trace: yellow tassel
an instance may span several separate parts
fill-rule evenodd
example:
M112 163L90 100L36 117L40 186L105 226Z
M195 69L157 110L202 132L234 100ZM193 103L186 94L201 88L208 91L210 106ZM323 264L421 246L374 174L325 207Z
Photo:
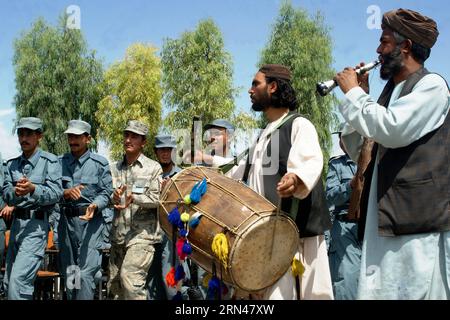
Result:
M209 282L211 280L212 276L213 275L209 273L205 273L207 274L203 277L202 284L203 287L208 288Z
M228 252L228 245L226 236L222 233L218 233L220 234L216 234L213 240L212 245L212 249L213 253L217 256L224 267L225 269L227 268Z
M294 258L292 262L292 272L294 277L302 276L305 270L305 268L303 264L296 258Z
M185 223L189 221L190 217L189 213L185 212L183 213L182 213L180 217L182 222Z

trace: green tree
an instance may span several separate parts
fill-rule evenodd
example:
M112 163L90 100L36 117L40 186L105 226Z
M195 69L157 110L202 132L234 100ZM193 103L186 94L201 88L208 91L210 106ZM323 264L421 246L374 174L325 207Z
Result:
M165 39L161 53L162 60L164 99L168 112L164 125L168 127L170 131L175 129L190 128L192 123L193 116L198 115L204 124L218 118L231 119L235 108L234 100L237 90L232 85L232 62L230 54L225 51L223 38L221 32L210 18L200 22L195 30L191 32L184 32L179 39Z
M324 24L323 18L318 12L311 20L306 11L294 8L290 2L284 2L281 7L269 40L261 55L259 66L269 63L278 63L288 66L292 73L292 84L296 92L299 105L298 112L306 117L315 125L324 155L324 159L328 159L332 142L330 130L335 127L336 116L332 111L336 98L331 95L324 97L319 96L316 92L316 83L333 77L335 73L331 66L332 62L332 45L328 29Z
M39 19L33 24L30 30L23 32L19 38L15 40L14 45L15 54L13 59L17 92L14 98L14 102L18 118L30 116L40 117L43 121L45 133L41 146L45 149L56 154L60 154L69 150L66 137L63 133L67 127L68 120L75 119L82 119L90 123L92 127L92 137L96 136L98 126L94 116L100 96L98 85L101 81L103 72L101 63L95 56L95 51L88 51L86 42L80 30L66 28L66 17L64 14L60 19L57 27L50 26L45 20ZM96 146L95 138L90 146L95 150Z
M157 133L161 118L161 100L162 96L160 59L155 54L157 49L152 46L139 43L132 45L127 49L125 59L112 65L106 72L102 86L103 98L99 103L96 115L100 127L99 137L107 141L110 148L112 159L118 159L123 153L123 130L129 120L138 120L148 125L149 129L148 140L145 150L146 155L153 156L154 137Z

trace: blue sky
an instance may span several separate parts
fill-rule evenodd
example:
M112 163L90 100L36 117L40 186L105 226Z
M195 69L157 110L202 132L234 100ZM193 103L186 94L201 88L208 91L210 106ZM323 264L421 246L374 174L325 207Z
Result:
M212 18L224 34L225 46L232 56L234 64L234 85L242 87L240 96L236 98L236 106L246 111L250 109L247 89L255 72L260 53L268 40L271 28L277 16L281 0L171 0L160 1L148 0L109 1L99 0L84 1L42 0L20 0L12 1L0 0L0 151L6 159L18 152L17 138L11 134L15 113L12 103L15 92L14 73L12 64L13 50L13 41L39 17L43 17L49 22L55 25L59 16L70 5L77 5L81 12L81 28L90 49L95 49L106 66L123 58L126 48L133 43L140 42L150 43L161 49L164 37L175 38L185 31L194 29L200 19ZM450 3L444 0L430 1L423 0L419 1L353 0L342 1L334 0L319 1L307 0L291 0L294 6L304 8L312 15L318 10L324 15L326 25L330 27L333 44L334 69L339 70L347 66L353 66L361 61L375 60L380 30L368 28L367 22L373 12L367 12L369 6L374 5L382 12L402 7L413 9L431 17L437 21L440 34L426 67L443 75L446 79L450 79L450 69L448 61L450 25L449 19ZM378 96L383 85L376 72L371 79L371 88L373 96Z

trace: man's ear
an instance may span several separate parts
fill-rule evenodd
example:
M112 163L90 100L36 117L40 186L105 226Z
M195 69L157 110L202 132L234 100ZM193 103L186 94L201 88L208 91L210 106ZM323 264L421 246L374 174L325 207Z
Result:
M278 87L278 85L276 81L273 81L268 84L268 88L270 93L273 94L277 91Z
M404 40L401 48L401 51L406 54L407 53L411 53L412 47L412 41L410 39L406 39L405 42Z

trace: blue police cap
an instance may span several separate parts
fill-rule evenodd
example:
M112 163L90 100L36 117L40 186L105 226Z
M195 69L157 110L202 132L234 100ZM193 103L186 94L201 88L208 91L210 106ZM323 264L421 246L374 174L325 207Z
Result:
M171 135L157 135L155 138L155 148L176 148L177 144L176 143L175 137Z
M223 128L233 131L235 130L235 127L228 121L224 119L216 119L210 123L205 125L204 130L208 130L208 129L216 127Z

